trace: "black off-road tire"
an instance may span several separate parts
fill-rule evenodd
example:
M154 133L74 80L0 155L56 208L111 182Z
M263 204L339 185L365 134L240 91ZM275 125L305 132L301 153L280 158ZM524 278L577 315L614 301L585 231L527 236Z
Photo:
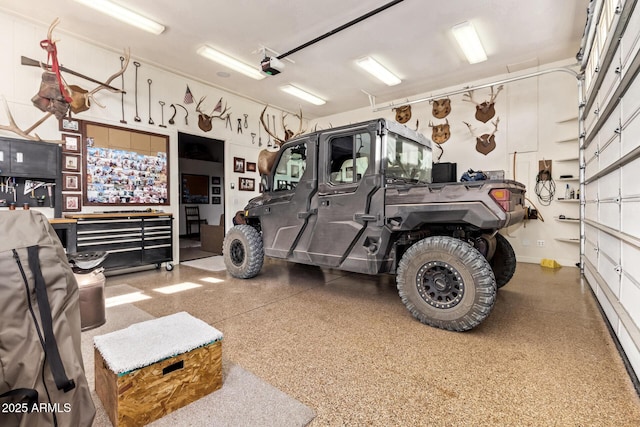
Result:
M234 277L245 279L255 277L261 270L264 260L264 254L263 243L261 235L256 229L249 225L236 225L229 230L226 235L224 240L223 247L224 262L228 272Z
M490 262L496 281L497 288L500 288L506 285L511 279L515 273L516 269L516 255L514 250L508 240L500 234L496 234L496 250Z
M421 240L410 247L403 255L397 271L397 286L401 299L413 316L425 324L443 329L455 331L467 331L479 325L490 313L495 303L497 290L494 275L488 262L480 252L464 241L449 236L435 236Z

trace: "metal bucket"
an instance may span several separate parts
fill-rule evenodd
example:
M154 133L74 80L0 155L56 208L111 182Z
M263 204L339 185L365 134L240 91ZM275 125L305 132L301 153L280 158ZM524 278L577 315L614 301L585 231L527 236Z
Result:
M74 273L76 279L78 284L80 301L81 331L83 331L95 328L103 325L106 321L104 288L106 279L103 273L104 268L99 268L84 274Z

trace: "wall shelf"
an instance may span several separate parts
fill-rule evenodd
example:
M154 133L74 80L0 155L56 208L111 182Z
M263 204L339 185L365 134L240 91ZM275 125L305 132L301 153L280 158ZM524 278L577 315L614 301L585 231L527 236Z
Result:
M570 158L560 159L554 160L557 162L564 162L577 161L580 159L577 157L574 157Z
M564 143L575 142L577 145L579 137L578 139L577 135L576 137L572 137L560 140L557 140L553 142L560 143Z
M578 120L578 116L576 115L577 116L573 116L558 120L556 123L564 123L572 121L576 121Z
M564 218L554 217L555 220L561 222L579 223L580 220L576 218Z
M578 199L556 199L557 202L568 203L578 203L581 201Z
M573 178L559 178L555 180L557 181L579 181L579 178L577 177Z

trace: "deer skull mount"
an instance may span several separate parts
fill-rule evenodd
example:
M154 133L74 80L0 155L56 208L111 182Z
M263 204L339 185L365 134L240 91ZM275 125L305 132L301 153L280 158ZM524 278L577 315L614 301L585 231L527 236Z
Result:
M486 123L495 116L495 102L499 93L503 89L503 85L500 85L494 93L494 86L491 86L491 92L489 101L484 101L480 103L475 101L473 98L473 90L469 90L468 93L464 94L463 97L468 97L468 99L462 99L465 101L474 103L476 105L476 109L475 118L479 121Z
M76 112L86 111L90 106L90 99L102 107L93 96L103 88L115 93L119 93L123 91L110 87L111 82L124 73L129 63L130 53L128 49L124 52L124 59L121 63L121 69L111 76L104 82L100 82L99 86L90 91L85 90L75 85L68 86L60 74L60 70L56 60L51 66L53 72L45 71L40 89L37 95L32 98L34 105L46 113L43 117L38 120L28 128L24 130L17 125L5 99L4 105L10 125L0 125L0 130L10 131L28 140L37 141L44 141L38 134L31 135L31 132L53 115L60 118L64 116L71 106L71 111ZM41 47L47 51L50 59L57 54L52 34L55 27L59 22L57 18L49 27L46 39L41 42ZM41 63L41 68L47 68ZM95 81L89 78L83 76L84 78ZM50 142L61 142L48 140Z
M434 125L430 121L428 126L432 128L432 140L438 144L442 144L449 140L451 134L450 130L450 126L446 118L446 123Z
M275 128L271 130L267 124L265 124L264 116L268 106L267 104L260 115L260 122L264 130L274 139L275 145L278 148L287 141L302 134L306 131L302 129L303 121L303 116L301 108L299 114L294 115L299 119L299 129L295 132L287 128L285 121L287 115L283 113L281 122L284 130L284 138L281 138L276 135ZM260 151L258 159L258 170L260 174L269 174L273 166L278 151L271 151L264 149Z
M201 130L205 132L208 132L212 130L212 119L217 118L225 121L228 115L230 114L224 115L228 109L226 102L224 108L219 115L214 115L215 112L221 110L222 98L218 101L218 103L212 112L209 114L204 113L200 108L200 106L207 96L201 98L196 107L196 110L199 114L198 121L198 125Z
M400 123L403 124L407 122L411 119L411 105L405 105L392 109L396 112L395 116L395 120Z
M476 150L482 154L486 155L492 151L496 148L495 134L498 130L499 117L497 117L495 121L491 122L494 126L494 130L490 134L486 133L479 136L477 135L472 127L468 122L464 122L468 127L470 132L476 139Z
M430 101L432 105L432 113L435 118L442 119L446 117L450 114L451 110L451 103L449 98L444 98Z

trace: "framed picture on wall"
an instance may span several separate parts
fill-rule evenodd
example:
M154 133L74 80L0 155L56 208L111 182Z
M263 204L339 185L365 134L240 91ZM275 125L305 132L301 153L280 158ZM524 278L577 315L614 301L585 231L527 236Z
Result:
M245 160L242 158L234 157L233 170L237 173L244 173L245 171Z
M76 172L80 172L80 156L71 154L63 153L62 158L62 170L65 171Z
M246 178L240 177L239 180L239 190L242 191L254 191L255 189L255 179L251 178Z
M81 175L75 174L63 173L62 188L63 191L77 191L77 192L81 191L81 186L82 182Z
M212 187L212 194L221 194L221 187Z
M62 146L62 152L80 153L81 145L81 141L82 137L80 135L76 135L63 133L61 136L64 143Z
M221 177L217 176L212 176L211 179L211 184L214 185L221 185Z
M81 132L81 121L77 119L74 119L70 117L64 117L59 120L59 130L62 131L74 132L77 133Z
M256 163L252 162L247 162L246 164L246 168L247 172L255 172L256 170Z
M212 204L221 204L221 197L212 197Z
M187 204L209 204L209 177L205 175L186 174L182 174L182 203Z
M63 211L68 212L75 212L81 210L81 194L63 194Z

